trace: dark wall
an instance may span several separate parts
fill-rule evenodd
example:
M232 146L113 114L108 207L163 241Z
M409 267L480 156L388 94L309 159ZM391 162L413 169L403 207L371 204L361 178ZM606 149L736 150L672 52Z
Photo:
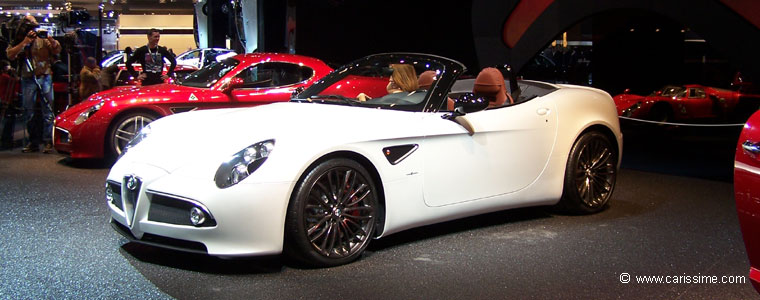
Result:
M684 56L685 52L684 43L684 27L671 19L643 10L621 10L610 12L593 17L592 22L594 31L593 40L593 57L592 72L594 76L594 86L601 88L613 94L621 93L625 88L631 88L633 93L646 94L667 84L683 84L688 76L685 72Z
M341 64L369 54L397 51L431 53L455 59L470 67L476 65L470 18L471 1L444 2L429 0L410 1L406 0L337 0L321 1L299 0L297 4L297 32L296 51L300 54L318 57L328 62Z
M535 19L523 36L512 48L507 47L502 38L504 30L503 26L513 9L517 0L473 0L472 25L475 35L475 45L479 65L490 65L510 62L518 70L558 35L582 20L601 14L613 13L619 10L644 10L667 18L689 29L705 39L735 67L746 73L752 73L757 76L760 71L760 60L756 59L756 50L760 45L760 29L720 0L618 0L614 1L594 0L551 0L546 10ZM760 9L760 2L749 2L751 6ZM501 21L501 27L492 26L496 21ZM624 55L618 59L628 59ZM600 26L594 26L595 31Z
M259 5L260 13L263 14L263 28L261 28L260 37L264 39L258 44L263 47L268 52L287 52L285 39L286 25L286 17L287 5L286 1L265 1L259 0Z

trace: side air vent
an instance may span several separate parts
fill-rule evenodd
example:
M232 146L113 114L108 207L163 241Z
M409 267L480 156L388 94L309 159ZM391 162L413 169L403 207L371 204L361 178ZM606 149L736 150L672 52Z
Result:
M170 109L174 114L179 113L191 111L198 109L194 106L188 106L186 107L171 107Z
M395 165L399 163L408 157L419 148L419 144L411 144L405 145L394 146L383 148L383 153L388 161L393 165Z

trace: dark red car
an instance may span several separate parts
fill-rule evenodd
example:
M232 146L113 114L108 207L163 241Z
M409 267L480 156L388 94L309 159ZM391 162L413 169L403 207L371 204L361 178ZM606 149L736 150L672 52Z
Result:
M746 123L738 141L735 159L734 180L735 198L738 217L750 265L749 277L755 289L760 293L760 112L756 112Z
M749 98L750 95L744 95L740 92L692 84L681 86L666 86L646 96L624 93L613 97L618 111L618 115L625 117L666 122L671 121L687 121L726 118L740 108L740 99Z
M171 114L200 109L252 106L289 100L293 91L300 87L307 87L333 70L318 59L298 55L265 53L253 53L234 56L203 68L172 84L163 84L143 87L133 86L122 86L94 94L86 100L70 108L56 117L53 136L55 150L68 154L73 158L100 158L118 156L131 138L146 125L156 119Z

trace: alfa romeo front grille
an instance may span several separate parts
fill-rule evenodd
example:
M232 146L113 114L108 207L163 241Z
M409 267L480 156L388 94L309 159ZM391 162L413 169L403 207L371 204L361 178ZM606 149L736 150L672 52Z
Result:
M124 192L122 197L123 201L123 207L129 228L130 226L131 228L134 221L135 213L136 206L140 192L142 183L142 180L138 177L134 175L128 175L124 177L122 186L124 187Z

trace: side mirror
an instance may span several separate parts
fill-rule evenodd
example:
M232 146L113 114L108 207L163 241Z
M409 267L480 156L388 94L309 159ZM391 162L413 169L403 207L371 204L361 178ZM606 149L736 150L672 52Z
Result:
M483 110L487 108L489 104L489 100L482 96L471 93L466 93L455 99L454 108L455 115L462 115Z
M465 116L466 114L483 110L487 108L490 101L485 97L471 93L465 93L454 100L454 111L450 114L443 114L441 117L455 122L462 126L471 136L476 132L474 127Z
M302 86L298 86L292 91L291 95L291 99L296 99L299 94L305 90L306 89Z
M626 88L623 92L623 94L630 94L631 91L630 88Z
M234 77L229 80L222 84L222 85L219 90L223 92L224 93L228 93L232 91L234 89L242 87L244 83L243 79L235 77Z

